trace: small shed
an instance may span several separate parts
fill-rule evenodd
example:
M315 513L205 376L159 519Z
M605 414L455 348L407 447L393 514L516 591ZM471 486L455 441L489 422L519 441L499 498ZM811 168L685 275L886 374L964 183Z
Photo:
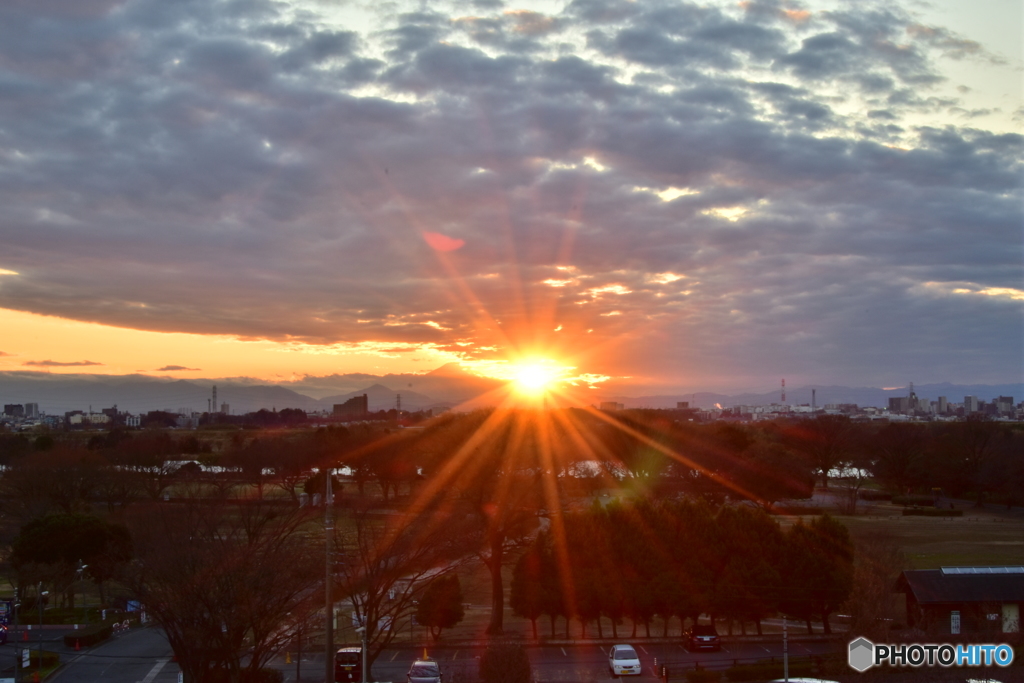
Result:
M986 634L1019 632L1021 608L1024 603L1024 566L989 566L985 567L943 567L939 569L904 571L896 582L895 591L906 594L906 608L909 626L940 634Z

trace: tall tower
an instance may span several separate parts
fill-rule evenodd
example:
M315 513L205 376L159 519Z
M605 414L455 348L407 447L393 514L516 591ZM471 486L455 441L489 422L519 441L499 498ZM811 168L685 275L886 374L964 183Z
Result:
M786 403L785 380L784 377L781 381L781 403L784 404Z
M215 384L212 389L212 412L217 412L218 403L217 400L217 388Z
M812 408L812 412L816 411L816 389L812 389L812 402L811 406Z
M401 413L402 408L401 407L401 397L400 393L396 395L396 409L398 413Z

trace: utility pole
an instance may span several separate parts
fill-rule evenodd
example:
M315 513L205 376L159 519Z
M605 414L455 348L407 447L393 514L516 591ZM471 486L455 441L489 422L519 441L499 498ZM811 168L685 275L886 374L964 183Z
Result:
M786 617L783 614L783 634L784 646L783 650L784 668L784 680L788 683L789 679L788 645L788 634Z
M40 581L37 586L37 600L39 608L39 616L40 632L38 644L38 654L37 669L38 675L41 679L41 674L43 659L43 635L42 631L43 619L43 597L50 593L42 590L42 582Z
M22 652L21 653L20 639L17 633L17 629L19 625L18 618L18 609L20 604L18 588L16 585L14 589L13 614L13 618L15 630L13 636L15 640L15 667L14 665L15 681L20 680L20 671Z
M325 506L325 590L326 613L325 648L325 683L333 683L334 677L335 656L333 638L333 586L332 582L333 566L333 541L334 529L332 483L332 468L328 467L326 471Z

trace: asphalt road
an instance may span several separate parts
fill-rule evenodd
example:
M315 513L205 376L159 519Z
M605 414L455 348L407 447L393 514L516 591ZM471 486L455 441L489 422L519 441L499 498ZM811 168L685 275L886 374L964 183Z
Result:
M176 683L179 670L162 632L155 628L141 628L118 636L100 645L77 652L63 645L61 631L43 631L44 647L61 653L64 666L49 679L50 683ZM639 680L654 680L655 662L668 665L675 671L694 667L698 662L702 668L726 668L737 661L782 657L782 642L727 642L720 652L690 653L675 643L645 643L640 638L632 642L640 656L644 671ZM606 655L609 646L588 645L530 647L527 651L535 672L535 679L541 683L610 681ZM455 683L468 679L475 680L481 649L445 646L431 649L429 654L441 664L446 680ZM371 669L373 681L404 682L409 665L423 651L404 648L384 652ZM323 683L324 654L304 653L301 661L286 663L283 657L273 664L284 673L286 682ZM790 642L790 654L794 657L825 654L835 645L816 642ZM0 646L0 678L14 674L7 672L13 664L17 642Z

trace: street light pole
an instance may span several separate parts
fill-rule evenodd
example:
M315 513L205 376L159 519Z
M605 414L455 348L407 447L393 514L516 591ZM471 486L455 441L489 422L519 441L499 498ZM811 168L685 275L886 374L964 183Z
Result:
M38 645L38 652L37 671L40 678L41 678L41 673L43 657L43 636L42 632L43 620L43 597L50 593L42 590L42 582L40 581L37 586L37 597L39 616L40 631Z
M15 630L13 636L15 640L15 664L14 668L15 676L15 680L20 680L19 672L21 664L21 657L22 655L20 643L20 639L17 633L17 627L19 626L18 617L18 607L20 606L18 586L14 590L13 615L13 619Z
M783 634L784 646L783 650L784 668L784 679L787 683L789 680L789 672L788 649L788 633L786 616L783 614Z
M332 560L333 550L334 521L333 516L332 472L329 466L325 471L326 475L324 523L325 527L325 601L326 605L325 654L325 683L333 683L334 679L335 658L333 638L333 597L332 584L333 564Z
M84 570L88 568L88 565L83 563L81 559L79 559L76 571L77 581L80 585L83 579ZM84 623L88 625L88 610L86 600L85 591L82 589L82 607L84 615Z
M368 683L368 651L367 628L365 624L362 630L362 649L361 653L362 661L362 683Z

